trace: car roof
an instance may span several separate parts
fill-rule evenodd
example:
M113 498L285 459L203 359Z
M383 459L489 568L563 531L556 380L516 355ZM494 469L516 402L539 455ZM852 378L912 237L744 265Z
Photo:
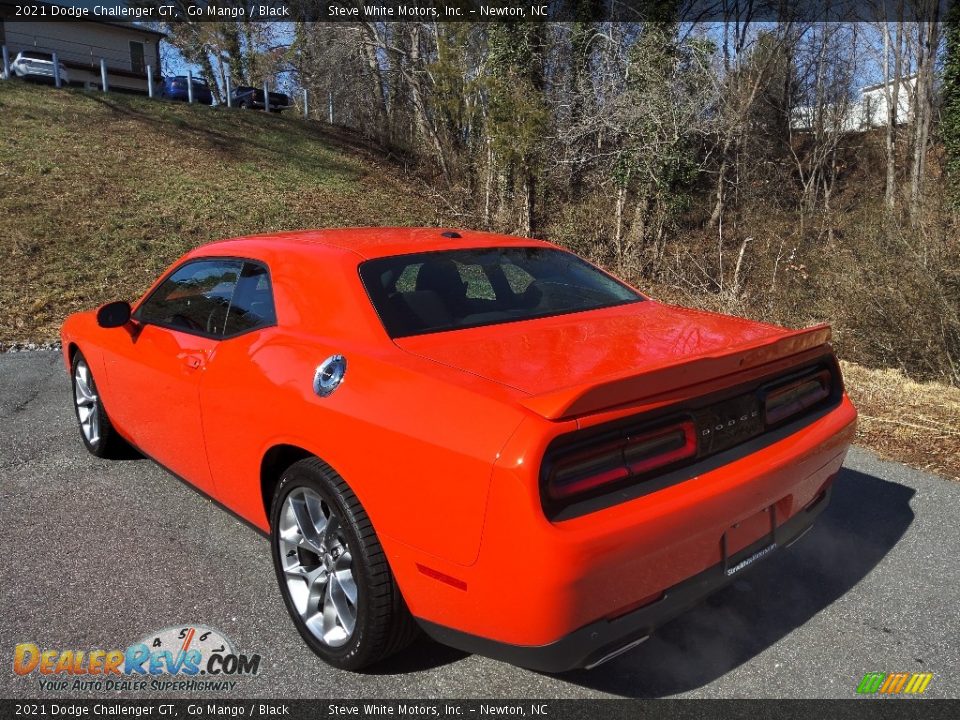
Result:
M249 255L253 252L271 254L281 252L284 247L291 249L335 249L356 254L361 259L368 259L421 252L482 247L536 246L553 247L550 243L533 239L455 228L405 227L372 227L307 230L247 236L218 241L199 247L191 254L196 257L212 250L218 255L234 253L239 256Z

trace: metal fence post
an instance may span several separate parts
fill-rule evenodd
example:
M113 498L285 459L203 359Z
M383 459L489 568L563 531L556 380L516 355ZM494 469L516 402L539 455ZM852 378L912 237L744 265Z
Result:
M54 75L54 83L56 88L61 88L62 84L58 54L54 51L52 54L52 59Z
M191 104L194 102L193 86L192 84L193 80L192 71L188 69L187 74L188 96L188 103Z
M303 113L304 119L309 119L309 93L307 88L303 88Z
M330 125L334 125L334 112L333 95L332 91L328 91L328 120Z
M225 75L226 99L226 103L228 108L232 107L232 87L231 78L229 74Z
M264 112L270 112L269 91L268 84L265 80L263 87L264 95Z
M3 79L9 79L11 75L9 53L7 46L3 44L2 49L3 75Z
M153 99L154 95L153 71L151 64L146 66L147 81L148 97Z
M109 92L108 77L107 67L105 59L101 58L100 63L102 90L105 93Z

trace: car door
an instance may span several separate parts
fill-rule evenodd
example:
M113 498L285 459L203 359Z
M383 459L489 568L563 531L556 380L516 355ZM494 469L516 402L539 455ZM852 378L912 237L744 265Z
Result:
M213 492L199 400L200 385L208 365L213 360L224 332L231 301L244 261L227 258L208 258L189 261L175 270L140 305L133 314L133 329L124 341L116 343L106 354L107 374L112 394L123 399L115 404L117 423L143 452L206 492Z
M255 516L260 506L259 494L254 497L248 492L249 486L246 482L252 469L259 467L265 434L271 431L263 423L264 403L271 402L271 394L263 392L271 383L267 376L269 363L265 365L262 350L275 357L276 348L269 349L277 322L273 288L268 267L263 263L251 260L246 262L234 293L225 327L225 335L204 376L200 394L201 408L206 429L207 450L216 496L223 504L247 517Z

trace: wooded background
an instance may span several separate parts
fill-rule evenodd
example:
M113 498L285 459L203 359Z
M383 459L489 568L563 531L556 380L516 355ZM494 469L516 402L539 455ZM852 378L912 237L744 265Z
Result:
M903 368L911 376L960 384L960 24L960 14L899 2L896 15L875 23L749 22L749 2L714 22L598 23L596 0L575 0L574 23L298 23L287 27L258 22L170 23L168 40L221 96L228 73L234 85L278 83L293 92L310 89L317 119L325 121L331 100L336 124L349 128L427 182L434 201L462 226L542 237L564 244L627 278L656 297L792 325L829 320L842 357L870 366ZM850 116L865 84L881 85L887 109L873 127L850 127ZM895 100L907 96L909 112Z

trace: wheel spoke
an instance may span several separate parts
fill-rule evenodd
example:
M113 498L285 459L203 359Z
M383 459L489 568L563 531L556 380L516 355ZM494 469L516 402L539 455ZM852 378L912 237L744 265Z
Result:
M78 374L76 380L76 384L79 396L84 400L90 402L96 399L94 394L87 383L87 381Z
M323 554L323 548L321 536L317 529L313 518L309 508L307 499L302 495L297 498L291 499L291 505L293 509L296 524L300 537L299 545L311 551L319 554Z
M337 620L338 614L332 598L332 593L333 583L327 583L323 607L323 633L328 642L332 639L332 635L337 628Z
M333 582L328 583L328 593L338 621L348 635L352 633L355 623L356 618L354 608L351 606L338 578Z
M321 542L324 547L331 547L336 539L336 534L339 530L340 524L339 518L335 514L331 512L324 525L321 535Z
M300 564L284 569L285 574L291 577L302 579L309 586L311 586L319 580L324 583L327 579L320 577L326 572L322 565L309 570L304 566Z
M351 569L335 571L332 575L348 600L351 605L356 606L357 598L357 588Z
M95 406L91 408L90 419L90 435L89 439L91 443L96 443L99 439L99 417Z

